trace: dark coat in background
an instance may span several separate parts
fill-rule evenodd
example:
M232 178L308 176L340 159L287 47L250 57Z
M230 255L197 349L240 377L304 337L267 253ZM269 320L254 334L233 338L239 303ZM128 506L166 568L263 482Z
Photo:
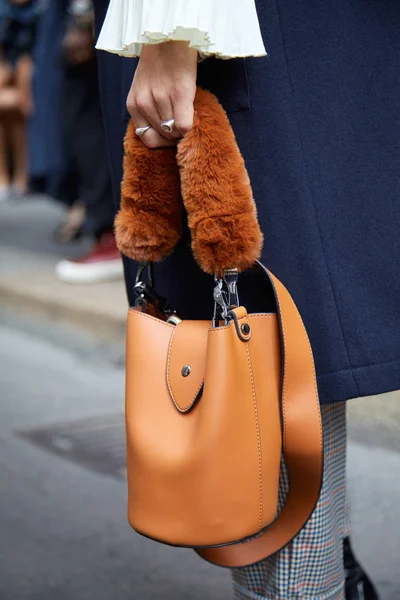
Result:
M258 0L257 6L268 58L226 61L207 60L199 67L199 83L216 93L228 112L249 172L265 241L262 261L287 286L299 308L310 336L316 362L321 402L331 402L388 391L400 388L400 71L400 7L398 0L339 0L335 2L316 0L300 3L296 0ZM157 288L183 316L210 318L212 279L201 274L190 254L188 243L184 241L174 256L156 267ZM100 53L102 99L114 177L114 193L118 205L122 158L122 142L127 120L125 101L134 68L134 61ZM263 290L245 278L241 288L244 302L255 308L267 308L262 302ZM136 266L127 260L127 285L130 296ZM104 16L107 0L96 0L98 27Z
M33 54L34 67L33 86L34 105L35 110L29 123L29 168L31 184L34 190L42 191L56 198L63 197L61 192L66 172L66 159L62 129L62 71L60 67L60 49L63 36L65 32L66 2L62 0L51 0L47 4L43 14L38 24L37 39ZM69 203L69 194L66 192L65 202Z

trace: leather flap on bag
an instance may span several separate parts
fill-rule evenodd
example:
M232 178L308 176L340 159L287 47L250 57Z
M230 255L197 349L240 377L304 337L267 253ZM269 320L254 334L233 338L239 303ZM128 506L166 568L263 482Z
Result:
M176 407L180 412L185 413L191 410L201 395L203 387L208 334L211 324L206 321L193 321L187 320L179 323L175 328L170 341L169 352L167 364L167 384L172 399Z

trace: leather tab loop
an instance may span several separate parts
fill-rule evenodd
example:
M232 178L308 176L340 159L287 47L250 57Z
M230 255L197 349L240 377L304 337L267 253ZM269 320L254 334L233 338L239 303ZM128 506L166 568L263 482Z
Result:
M179 323L175 328L170 342L167 365L167 383L171 398L179 412L185 413L190 411L201 396L203 385L206 360L207 340L209 323L202 321L194 321L186 320Z
M248 342L251 338L251 328L246 309L243 307L239 307L228 312L228 316L233 320L235 326L236 332L239 338L243 342Z

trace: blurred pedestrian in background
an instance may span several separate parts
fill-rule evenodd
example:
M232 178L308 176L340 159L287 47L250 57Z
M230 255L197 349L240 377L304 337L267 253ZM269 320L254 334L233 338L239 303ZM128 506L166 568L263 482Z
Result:
M99 99L97 66L94 48L92 7L90 0L51 0L40 24L35 57L34 93L36 108L31 125L31 167L36 189L50 194L66 205L66 217L53 234L57 242L70 243L84 235L94 237L94 245L91 251L80 259L63 260L55 267L58 279L72 283L90 283L122 277L122 264L120 254L116 247L113 232L113 208L110 179Z
M67 241L84 232L95 236L95 245L89 254L78 260L63 260L56 267L57 276L64 281L78 283L101 281L122 277L123 271L121 257L115 243L113 232L113 205L110 178L99 98L97 65L94 49L93 24L93 12L90 0L72 0L69 4L66 30L62 45L64 70L63 93L63 125L67 162L67 175L65 183L70 190L71 206L68 219L59 228L57 234L60 241ZM80 226L75 216L80 213L85 215Z
M11 195L21 197L26 194L28 187L28 166L26 128L26 121L33 109L31 87L32 55L38 18L40 12L41 4L38 0L0 0L0 200L4 200Z

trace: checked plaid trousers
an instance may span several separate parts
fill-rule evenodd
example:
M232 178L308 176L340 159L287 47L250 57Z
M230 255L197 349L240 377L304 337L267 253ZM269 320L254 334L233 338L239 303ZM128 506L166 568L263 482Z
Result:
M324 479L320 499L311 518L305 527L292 542L277 554L255 565L248 567L232 569L235 600L344 600L343 538L349 535L349 511L346 499L346 407L345 402L321 406L324 442ZM284 465L281 472L280 505L286 496L288 483Z

